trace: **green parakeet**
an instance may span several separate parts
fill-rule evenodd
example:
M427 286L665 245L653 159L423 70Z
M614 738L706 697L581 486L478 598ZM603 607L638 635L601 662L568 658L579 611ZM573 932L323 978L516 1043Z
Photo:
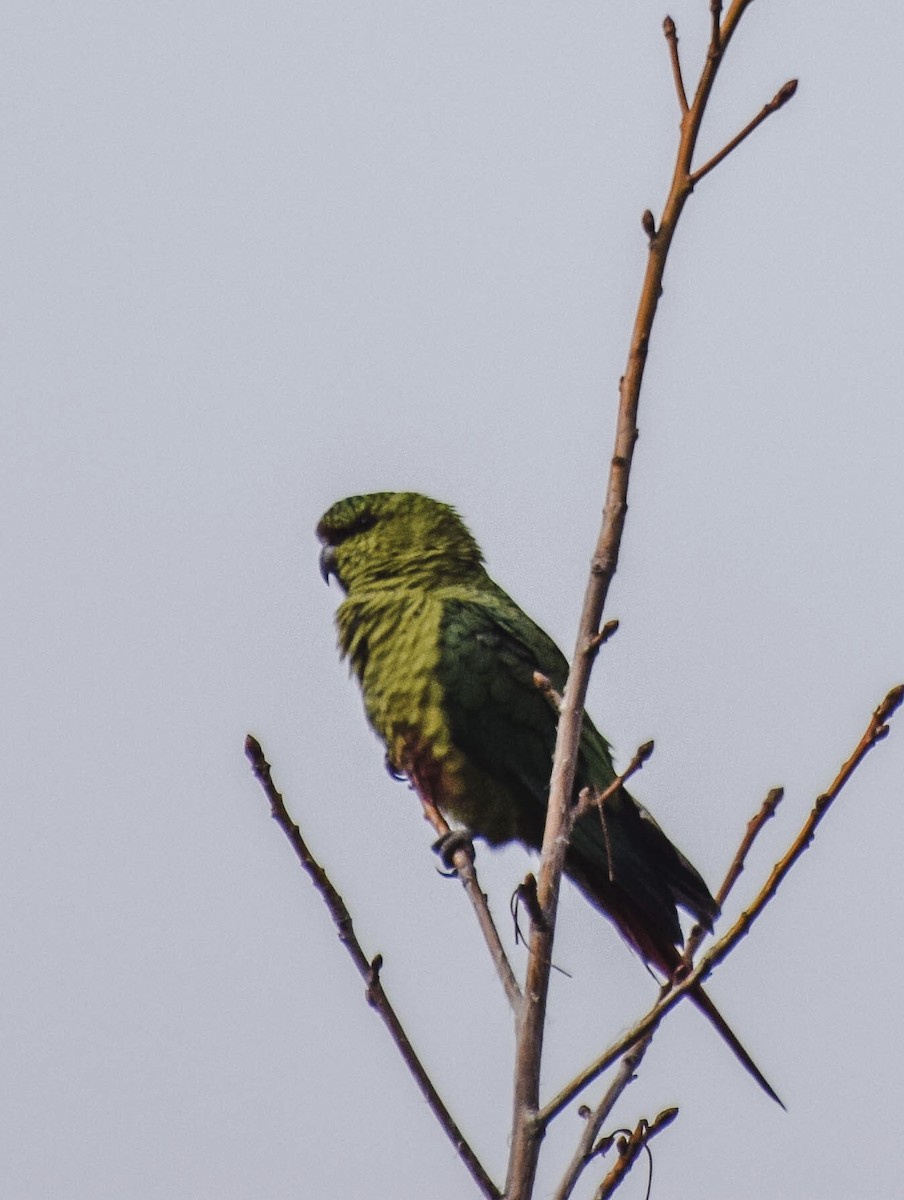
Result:
M536 685L533 674L539 670L561 692L569 667L558 647L487 574L478 544L453 508L419 494L389 492L351 497L332 505L317 525L324 579L334 575L346 594L337 611L338 643L361 685L367 718L386 746L387 764L444 814L493 845L516 840L538 850L542 841L558 716ZM669 978L678 966L683 938L676 906L710 929L719 907L698 872L665 835L647 811L622 788L605 804L605 823L594 810L576 822L564 869L595 907L609 917L642 958ZM604 789L615 777L609 744L585 716L576 777L576 793L586 786ZM772 1098L777 1096L703 990L698 987L691 996L752 1075Z

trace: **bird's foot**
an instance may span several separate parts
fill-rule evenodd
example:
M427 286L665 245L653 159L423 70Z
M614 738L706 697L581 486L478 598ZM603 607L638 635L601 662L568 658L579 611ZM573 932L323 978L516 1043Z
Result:
M473 865L475 858L475 851L470 831L466 829L456 829L448 832L434 842L432 846L433 851L437 854L449 874L456 874L454 856L460 850L464 851Z

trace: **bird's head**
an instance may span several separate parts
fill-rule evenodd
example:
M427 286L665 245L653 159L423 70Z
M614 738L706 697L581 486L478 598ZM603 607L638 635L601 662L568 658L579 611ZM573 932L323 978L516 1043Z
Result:
M417 493L405 492L386 492L350 497L334 504L318 522L316 533L323 546L320 556L321 573L327 582L333 575L347 593L359 588L384 585L421 587L439 583L463 582L483 571L481 550L461 519L452 507Z

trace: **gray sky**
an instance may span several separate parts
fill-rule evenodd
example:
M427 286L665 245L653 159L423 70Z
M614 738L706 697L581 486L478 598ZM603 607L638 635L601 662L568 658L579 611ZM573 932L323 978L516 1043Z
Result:
M662 206L678 123L658 4L632 3L41 3L8 10L2 40L2 459L6 828L0 844L0 1192L33 1200L235 1200L362 1196L459 1200L471 1186L389 1045L315 895L273 823L241 752L247 729L261 737L291 807L346 900L421 1053L492 1174L503 1175L509 1118L511 1024L463 896L438 876L413 796L389 778L333 643L335 591L322 587L311 528L330 502L355 491L413 487L457 504L484 547L494 576L570 651L598 518L621 371L644 259L641 211ZM714 96L702 148L714 152L791 76L801 76L799 96L697 190L675 244L649 365L624 553L608 611L623 627L598 664L589 706L625 765L640 740L657 739L636 791L715 887L765 790L783 782L788 796L739 885L732 913L749 898L904 667L902 229L901 8L757 2L746 19ZM766 917L711 984L714 997L790 1108L787 1116L765 1100L700 1017L681 1011L662 1031L617 1114L623 1124L678 1103L680 1120L655 1142L654 1198L894 1197L903 1171L900 976L903 723L865 765ZM545 1089L551 1092L645 1008L655 987L607 924L568 891L556 957L574 978L555 978ZM477 864L501 921L527 855L482 851ZM700 61L708 4L673 4L689 76ZM548 1140L539 1196L550 1189L579 1122L568 1114Z

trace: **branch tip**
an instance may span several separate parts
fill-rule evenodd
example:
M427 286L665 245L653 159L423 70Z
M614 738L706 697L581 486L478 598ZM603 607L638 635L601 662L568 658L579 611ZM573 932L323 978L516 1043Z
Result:
M720 52L722 43L721 26L722 0L711 0L710 4L711 22L711 51Z
M687 176L687 185L690 190L717 166L751 134L760 124L786 104L796 93L798 82L795 78L786 83L747 125L716 154L699 168Z
M620 623L618 619L613 619L606 622L600 630L589 639L586 649L589 654L594 654L617 632Z
M256 771L262 766L266 764L261 744L251 733L246 735L244 746L244 753L249 760Z
M582 789L574 806L570 811L571 828L592 809L598 809L602 815L607 801L618 792L624 783L640 770L653 753L655 742L650 740L639 747L625 771L614 778L606 788L601 791L588 787Z
M682 71L678 46L678 37L675 23L671 16L666 16L663 25L663 31L668 44L669 54L675 89L682 115L688 114L689 106Z
M543 695L553 707L557 714L561 712L562 703L563 699L561 694L554 688L550 679L538 670L534 670L532 678L534 685Z
M885 724L904 702L904 684L899 684L891 689L876 710L875 717L878 724Z
M678 1117L680 1109L676 1106L665 1109L657 1115L652 1124L655 1129L661 1129L672 1123Z
M653 739L639 746L636 756L639 766L649 760L654 750L655 744Z

